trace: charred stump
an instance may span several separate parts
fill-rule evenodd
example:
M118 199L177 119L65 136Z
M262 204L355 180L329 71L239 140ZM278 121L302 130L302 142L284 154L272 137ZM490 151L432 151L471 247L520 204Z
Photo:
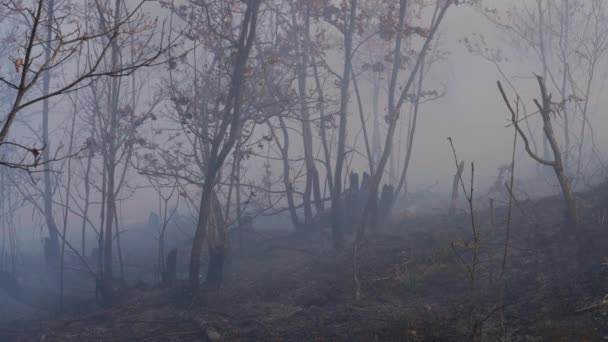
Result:
M211 248L209 252L209 261L207 273L207 277L205 281L205 288L211 290L218 290L221 286L223 280L223 276L225 255L225 250L223 246L217 246Z
M168 254L166 260L165 268L162 275L162 281L163 285L171 287L176 284L177 278L177 249L173 248Z
M382 189L379 206L378 211L379 211L380 223L382 224L386 223L386 219L389 215L391 209L394 203L395 199L394 187L391 185L384 185Z

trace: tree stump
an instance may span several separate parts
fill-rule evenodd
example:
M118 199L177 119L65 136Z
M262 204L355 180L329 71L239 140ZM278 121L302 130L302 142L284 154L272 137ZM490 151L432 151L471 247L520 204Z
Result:
M165 268L162 275L162 281L163 285L171 287L176 283L177 279L177 249L173 248L168 254L166 260Z

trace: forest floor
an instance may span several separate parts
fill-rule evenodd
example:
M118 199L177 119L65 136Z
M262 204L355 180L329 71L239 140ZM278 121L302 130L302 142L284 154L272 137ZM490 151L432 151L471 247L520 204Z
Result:
M352 247L334 253L329 243L327 232L318 232L305 237L282 234L251 234L246 237L247 247L232 255L227 265L223 288L218 291L202 293L193 301L185 299L181 290L142 286L130 289L125 303L112 308L83 314L65 315L43 320L16 320L0 324L0 341L355 341L458 341L471 339L517 341L608 341L608 188L608 184L581 195L580 213L582 224L577 228L565 225L561 199L557 197L515 202L513 208L508 253L504 270L502 266L506 232L507 207L477 212L475 223L479 236L477 261L473 267L474 247L470 217L466 212L454 217L438 215L408 219L397 225L371 233L358 254L358 265L362 298L355 300Z

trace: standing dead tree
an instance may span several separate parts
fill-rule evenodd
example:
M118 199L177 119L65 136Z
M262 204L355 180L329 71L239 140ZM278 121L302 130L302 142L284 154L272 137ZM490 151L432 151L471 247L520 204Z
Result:
M503 10L480 7L481 13L508 37L507 45L519 49L518 54L528 57L543 68L541 74L549 91L560 95L562 102L559 106L563 131L556 127L556 138L560 141L565 173L570 176L573 186L583 179L583 165L590 162L588 152L598 155L593 130L590 120L595 109L590 98L599 90L597 80L598 71L603 70L602 61L608 48L606 17L608 13L605 0L562 0L558 1L540 0L530 1L521 0L509 2ZM507 62L504 46L500 48L489 48L482 34L476 34L477 42L465 39L470 51L493 63L511 88L514 88L502 71L499 63ZM543 159L550 159L551 152L550 144L542 134ZM542 123L542 118L537 121L533 114L528 113L523 103L522 120ZM540 154L537 150L533 134L529 131L527 136L531 143L535 153ZM538 163L536 169L551 172L552 168Z
M477 275L479 263L479 230L477 226L474 203L474 163L471 161L471 174L469 191L467 191L462 175L463 172L460 169L464 162L459 163L455 147L452 138L448 137L454 160L457 170L458 182L461 186L464 195L467 201L470 215L471 230L473 239L472 244L472 256L470 262L467 263L463 257L456 249L454 243L450 244L452 249L466 269L469 283L469 320L471 327L471 332L470 339L472 342L475 338L482 322L478 319L477 308ZM471 248L471 243L465 242L463 247Z
M462 176L462 174L464 170L464 161L461 161L455 174L453 180L452 192L450 205L449 210L449 215L451 216L455 214L458 196L458 190L459 180Z
M165 237L166 231L176 212L176 209L172 210L169 213L169 204L174 196L176 194L176 199L174 204L175 208L179 205L179 195L177 182L173 182L173 184L167 183L163 183L160 178L148 176L148 181L159 197L159 209L160 223L159 221L158 252L157 258L158 266L158 275L160 280L164 283L164 276L166 272L165 257ZM167 192L163 191L167 188Z
M551 115L555 114L556 110L551 101L551 95L547 91L543 77L537 75L536 77L540 90L542 103L535 99L533 99L541 115L543 122L543 130L545 138L548 140L553 156L553 160L549 160L542 158L532 151L527 137L518 122L516 112L513 108L500 82L497 82L498 88L507 107L511 115L511 120L513 125L523 140L526 151L530 157L539 163L550 167L554 170L564 198L567 210L568 223L572 225L576 228L578 224L578 217L576 200L572 190L570 182L565 174L561 151L555 135L551 119Z

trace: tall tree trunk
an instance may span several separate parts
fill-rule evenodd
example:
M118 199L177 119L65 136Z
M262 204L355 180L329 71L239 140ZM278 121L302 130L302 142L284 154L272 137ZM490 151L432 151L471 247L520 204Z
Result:
M226 237L227 224L222 213L222 209L216 192L213 192L211 201L210 219L208 222L208 231L215 229L217 229L217 234L213 234L214 238L210 236L209 251L209 262L205 282L205 288L212 290L218 290L222 283L223 279L226 251Z
M207 232L207 227L210 208L210 202L215 182L210 173L208 177L205 180L202 191L199 209L199 216L193 241L193 246L191 250L189 273L189 284L192 291L197 290L200 282L199 278L200 272L200 258L202 254L202 248Z
M581 127L580 141L578 147L577 163L577 167L575 176L578 180L582 175L582 169L583 151L586 133L586 127L589 123L588 116L588 109L589 99L591 92L591 88L595 73L595 68L597 59L593 59L589 68L589 77L586 85L584 97L584 103L581 110L582 112L582 117L583 121ZM571 77L570 82L572 85L574 82L572 78Z
M459 191L458 192L459 183L460 179L461 179L464 168L465 162L461 161L455 174L453 178L452 191L450 205L448 213L451 217L455 214L456 210L457 202Z
M400 0L399 15L399 19L398 23L395 48L393 51L393 62L390 81L388 91L388 112L389 114L393 112L395 108L395 96L399 70L401 67L401 48L404 28L407 10L407 0ZM389 158L389 184L394 184L395 172L395 158L394 151L391 151Z
M248 2L246 11L243 17L238 44L236 61L233 72L225 107L222 113L222 119L218 126L216 135L213 139L206 170L201 197L198 220L190 256L189 277L189 284L193 295L199 286L200 261L204 239L206 235L211 206L211 202L219 172L226 158L239 138L242 130L241 103L241 91L244 80L243 73L255 36L260 0L253 0Z
M62 241L60 263L60 282L59 286L60 290L60 310L63 310L64 302L64 262L66 241L67 237L66 235L68 219L68 214L69 204L71 185L71 180L72 160L73 159L69 158L67 172L68 176L66 188L66 199L64 211L63 216L63 222ZM73 114L70 133L70 139L69 143L68 150L70 154L72 153L74 138L76 118L78 108L77 101L78 100L74 100L73 109Z
M563 153L564 171L568 174L570 155L570 121L567 100L568 96L567 91L567 83L569 71L569 66L567 53L569 48L569 26L570 8L568 0L562 0L562 4L561 13L562 17L560 21L561 24L560 37L562 57L563 73L561 92L562 101L564 101L563 109L564 123L564 149Z
M371 175L374 171L374 166L373 157L369 141L367 129L367 125L365 120L362 102L361 96L358 85L356 76L352 70L352 74L353 84L356 96L359 113L360 120L364 137L364 143L366 148L366 152L367 156L370 173Z
M85 194L84 203L83 220L82 224L81 245L81 253L84 257L86 254L86 233L87 223L90 201L90 175L92 163L92 159L94 154L92 147L89 147L90 150L86 152L88 152L87 161L84 178L84 186Z
M399 198L401 191L406 195L408 190L407 183L407 174L409 169L413 148L414 138L417 125L418 113L422 91L422 84L423 86L425 60L423 56L420 68L415 101L410 125L408 128L406 154L404 164L397 189L395 191L395 199Z
M312 213L311 196L314 190L316 211L319 212L321 199L320 190L320 185L318 179L318 172L314 161L313 148L313 143L307 92L307 73L309 60L310 24L310 4L307 4L304 18L303 45L296 44L296 50L297 54L300 58L297 63L297 76L298 82L299 100L301 115L302 132L306 170L306 181L303 202L304 200L305 224L312 224ZM295 25L297 22L295 11L292 11L292 19Z
M224 265L225 257L225 246L222 244L211 246L209 253L209 261L206 280L205 283L205 287L211 290L215 290L219 289L223 280Z
M43 140L45 144L45 148L42 152L42 158L44 165L44 193L43 197L45 220L49 233L49 239L46 248L48 249L45 254L47 258L47 265L56 265L59 260L59 243L57 227L54 217L53 212L52 198L53 196L51 176L49 160L50 160L50 154L51 144L49 140L49 100L47 98L43 100L43 119L42 130ZM49 23L47 27L45 46L45 61L51 58L52 49L51 45L53 37L52 36L53 32L51 22L54 20L55 0L49 0L47 3L47 19ZM50 88L50 71L46 70L43 74L43 83L42 88L43 96L49 94Z
M107 176L108 178L107 183L106 194L105 229L103 246L104 248L104 258L103 263L104 271L103 273L105 282L111 282L113 275L113 252L112 254L113 249L112 244L114 235L113 234L113 227L115 211L115 204L114 187L115 183L114 178L114 169L109 166ZM113 164L113 159L107 164Z
M347 127L348 103L350 79L350 73L352 66L352 41L356 16L357 4L357 0L350 0L350 13L348 27L344 33L344 66L341 86L340 99L338 147L333 186L334 190L332 196L332 234L333 244L335 248L339 248L343 245L342 220L342 178L343 166L345 158L346 131Z
M306 101L306 82L305 67L303 63L299 63L298 78L299 95L301 110L301 117L302 131L304 150L304 154L306 170L306 178L305 189L303 199L305 223L309 225L312 221L312 207L311 203L313 180L313 175L316 169L314 162L311 127L310 128L309 114Z
M545 25L544 18L543 0L537 0L537 7L539 19L539 44L541 57L541 61L543 70L543 79L546 80L548 73L548 67L546 55L546 45L544 25ZM549 144L546 136L543 133L542 137L543 143L543 158L547 160L549 159L550 152L549 151ZM543 174L546 175L550 172L546 165L543 169Z
M320 79L317 66L313 56L312 59L313 73L314 75L316 88L318 93L318 108L321 119L320 122L320 133L323 150L324 154L327 184L329 189L330 196L333 196L333 175L331 167L331 153L327 139L326 124L327 119L325 111L324 93ZM324 204L321 201L321 206ZM321 208L322 212L323 208Z
M107 291L104 291L104 269L103 265L104 261L104 252L105 232L104 228L106 207L107 187L107 168L103 164L102 171L101 202L100 219L100 226L97 244L98 251L97 256L97 268L96 291L96 301L103 305L105 300L104 295ZM105 145L102 149L103 153L103 163L105 163L107 152Z
M114 236L113 232L114 218L116 214L116 186L115 179L117 146L116 145L118 126L118 115L120 79L116 78L110 80L108 108L108 115L109 133L106 141L108 152L106 156L105 165L107 169L106 206L104 252L104 284L107 292L111 287L113 276L113 262L112 244ZM117 40L113 40L111 44L111 64L113 72L120 69L119 63L120 51ZM114 12L114 27L116 30L120 22L120 8L121 4L120 0L116 0Z
M534 153L531 149L528 139L519 125L517 119L517 115L508 99L500 82L496 82L500 91L504 101L511 114L511 122L522 138L526 151L530 157L539 163L552 168L557 178L561 188L567 211L568 224L573 225L575 229L579 227L579 222L578 211L575 197L569 180L564 172L562 154L554 132L551 120L551 116L554 111L550 96L547 91L544 79L537 75L536 77L540 89L542 100L541 104L535 99L534 101L542 117L543 123L543 132L551 147L553 154L552 160L548 160L541 157ZM575 236L580 239L579 233Z
M290 181L289 149L289 140L288 129L282 117L278 118L283 137L283 144L281 145L275 132L273 127L269 124L270 129L281 153L283 170L283 182L287 199L289 212L292 224L298 233L300 231L302 226L298 217L297 211L294 198L292 185Z
M125 279L124 270L124 263L122 251L121 240L120 234L121 236L120 227L118 221L118 213L116 212L114 216L114 220L115 226L114 226L116 233L116 239L118 258L119 263L120 279L123 280Z
M579 220L576 200L569 180L565 173L562 155L558 142L557 142L551 121L552 105L550 96L547 92L544 79L537 76L542 98L542 104L537 103L543 119L543 127L544 133L550 145L553 155L553 162L548 164L552 167L558 179L564 198L568 214L569 223L575 227L578 227Z
M374 77L374 83L372 99L373 118L372 137L372 157L374 169L376 168L381 154L380 138L379 125L378 118L380 114L379 111L379 105L380 85L379 78L376 73Z
M241 153L241 143L239 142L236 148L236 165L235 174L236 178L235 201L235 207L237 220L238 238L239 249L243 249L243 229L241 217L244 213L242 212L240 186L241 178L240 174L241 170L241 162L242 158Z

